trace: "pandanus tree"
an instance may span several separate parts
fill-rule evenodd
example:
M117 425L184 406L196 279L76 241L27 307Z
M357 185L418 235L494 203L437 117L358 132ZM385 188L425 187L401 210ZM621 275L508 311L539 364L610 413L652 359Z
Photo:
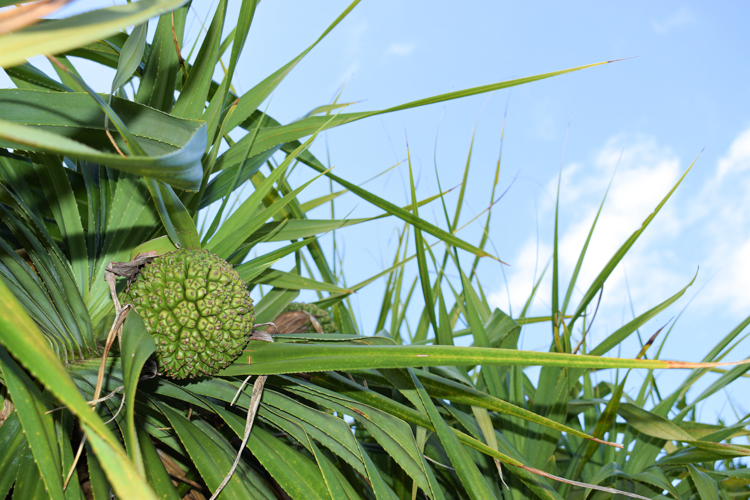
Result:
M418 201L409 162L411 203L404 208L332 173L309 149L319 132L377 115L524 84L597 65L584 66L445 94L381 110L349 113L342 104L323 105L289 124L276 121L262 106L281 81L359 2L353 2L310 47L241 96L230 86L258 4L256 0L243 0L235 25L226 15L229 0L219 0L199 46L183 48L189 1L143 0L67 18L33 23L28 5L3 18L0 63L16 87L0 90L0 370L0 497L25 498L260 498L483 498L746 498L750 477L734 458L750 456L750 448L731 441L748 433L745 419L732 426L696 421L695 405L747 373L748 364L717 368L748 325L750 317L718 341L699 363L665 361L645 355L655 338L630 357L610 358L604 356L681 296L692 282L592 347L584 337L597 296L614 269L675 190L611 258L574 307L572 297L589 239L583 242L578 266L562 296L555 241L551 311L547 317L511 316L488 305L477 271L478 258L497 258L485 250L491 210L487 212L484 237L475 245L456 236L466 182L451 218L442 192ZM371 219L311 220L306 213L342 194L338 192L303 202L307 185L324 176L402 225L394 265L362 282L345 287L318 239L328 232ZM377 324L361 332L347 297L380 278L387 281ZM73 64L79 58L117 70L109 95L95 94ZM646 370L645 382L636 396L624 394L627 374L615 384L592 383L595 370ZM519 350L521 327L532 322L550 324L549 352ZM663 369L689 369L682 383L670 394L659 392L653 372ZM440 201L446 217L442 227L419 217L420 206ZM414 329L404 329L411 296L422 292L424 306ZM686 390L712 370L721 373L710 387L688 403ZM288 177L293 164L316 172L312 180L295 188ZM290 305L303 289L319 294L314 306ZM47 74L26 59L47 53L55 74ZM291 255L297 264L290 270L279 270L277 262ZM262 299L251 305L248 292L265 286ZM223 77L216 81L213 70L228 57ZM470 336L470 347L454 346L454 338ZM538 379L524 370L541 365ZM252 186L251 194L237 197L242 186ZM405 279L417 265L412 287Z

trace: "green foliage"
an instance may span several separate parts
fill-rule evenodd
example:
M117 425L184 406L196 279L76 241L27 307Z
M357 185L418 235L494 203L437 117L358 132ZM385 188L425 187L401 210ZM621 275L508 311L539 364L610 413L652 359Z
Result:
M282 80L359 2L353 2L310 47L243 95L235 95L231 82L255 14L256 0L243 0L240 16L229 31L225 0L219 1L194 58L185 61L174 45L182 47L188 7L184 1L142 0L0 36L0 63L18 88L0 92L0 498L110 498L191 498L216 492L232 468L221 496L225 498L464 498L748 498L750 475L738 459L750 457L750 448L735 441L750 434L746 417L731 425L697 421L695 405L747 374L748 363L721 372L715 365L735 347L750 318L720 339L700 363L681 363L645 357L648 345L634 358L603 357L680 297L692 282L591 347L573 326L590 326L593 301L615 268L677 188L677 184L605 266L577 304L572 303L578 275L597 221L593 223L563 298L556 249L553 257L551 309L547 317L527 318L528 304L517 318L489 306L476 271L479 257L494 257L485 249L491 211L487 212L483 237L475 244L457 237L471 155L452 217L441 194L419 201L410 171L411 203L404 208L332 173L308 150L319 132L360 119L527 83L590 67L595 64L435 96L383 110L343 114L341 104L325 105L293 122L282 125L260 107ZM324 330L277 335L272 343L255 340L211 368L212 375L178 381L164 375L192 375L164 362L177 340L152 327L154 289L162 290L155 302L191 292L211 293L212 278L205 269L206 288L195 280L206 251L231 264L218 277L264 292L255 307L256 323L274 321L304 289L319 294L315 307L302 307L317 318ZM344 195L360 197L402 223L392 267L350 286L317 241L321 235L370 220L308 220L307 211ZM148 250L160 254L182 291L157 279L148 266L127 294L125 278L114 285L120 300L138 299L111 351L105 345L117 315L105 276L110 262L126 262ZM377 323L363 332L346 297L381 278L386 282ZM110 96L95 95L67 57L79 57L116 70ZM616 384L593 383L594 370L641 369L647 374L638 394L625 393L625 377ZM517 346L523 325L543 322L550 324L549 352L522 351ZM682 383L671 393L658 390L654 369L690 369ZM342 189L302 203L306 187L323 175ZM441 198L446 223L437 225L420 218L420 206ZM52 51L59 82L25 60ZM316 173L311 181L293 188L288 174L298 164ZM688 389L713 370L720 374L704 392L688 399ZM144 23L127 34L121 30L160 14L151 43ZM220 82L212 77L230 45L229 64ZM202 336L187 341L205 365ZM263 393L245 391L247 375L254 375ZM245 417L260 402L249 437ZM295 257L292 269L278 269L282 258ZM152 353L158 353L162 373L154 375ZM525 368L542 366L538 379L531 379ZM468 336L471 347L454 347L455 339ZM415 306L415 289L427 306ZM220 200L218 212L206 208Z

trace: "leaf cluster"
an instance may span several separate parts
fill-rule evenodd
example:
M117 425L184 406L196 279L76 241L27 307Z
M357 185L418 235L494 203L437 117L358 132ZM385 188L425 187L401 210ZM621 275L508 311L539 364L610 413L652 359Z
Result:
M47 21L0 37L0 63L17 88L0 90L0 367L0 498L209 498L240 454L237 468L221 494L221 498L447 498L718 498L747 498L750 473L735 459L750 456L750 447L735 442L748 436L747 415L731 425L698 422L695 406L748 373L748 363L723 370L716 366L742 339L750 317L718 341L699 364L647 358L652 339L632 358L604 357L683 295L692 282L591 347L586 339L595 303L611 273L671 196L677 184L605 266L575 306L571 300L596 219L564 295L560 294L556 228L550 315L526 317L539 283L518 317L490 307L476 271L480 257L487 257L491 209L486 212L482 239L475 245L457 237L471 154L452 217L442 194L418 201L409 161L411 203L404 208L332 173L309 149L320 132L368 117L515 86L590 67L595 64L448 93L381 110L351 113L340 103L320 106L292 123L280 124L261 107L287 74L358 5L355 0L310 47L241 96L231 85L257 6L257 0L243 0L235 25L226 16L228 0L219 0L199 45L183 47L189 1L143 0L62 20ZM126 262L144 251L168 252L182 246L205 248L232 263L249 287L264 291L256 309L258 323L274 320L304 289L318 294L317 305L332 311L339 334L279 334L273 343L251 341L238 360L216 376L177 382L154 374L153 342L136 313L127 316L120 345L102 359L104 344L116 315L105 273L109 262ZM402 224L392 267L349 286L317 238L373 219L310 219L307 212L347 194L371 203ZM377 324L362 332L347 297L381 278L386 282ZM77 57L117 70L109 95L94 93L73 65ZM250 397L242 380L249 375L269 376L246 449L240 449ZM519 350L520 329L531 322L550 325L549 352ZM689 369L677 390L660 393L654 370ZM302 203L304 189L322 175L342 188ZM420 206L440 199L446 219L440 226L419 217ZM25 60L38 53L50 53L56 79ZM632 368L647 373L637 395L625 394L625 383ZM688 401L688 390L708 373L719 373L712 385ZM294 188L289 175L294 168L311 168L316 177ZM618 369L617 383L597 382L597 370ZM410 325L407 314L422 295L418 324ZM147 21L156 15L154 39L147 40ZM538 379L529 378L526 367L542 366ZM295 258L292 269L278 269L285 256ZM103 398L98 398L100 365L104 367ZM455 347L455 339L467 336L471 347ZM416 263L417 274L412 281L408 263Z

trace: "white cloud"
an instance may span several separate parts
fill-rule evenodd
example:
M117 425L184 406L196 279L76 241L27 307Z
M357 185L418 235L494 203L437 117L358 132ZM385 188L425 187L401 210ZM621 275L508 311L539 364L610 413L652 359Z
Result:
M717 181L721 181L725 175L731 172L737 173L750 169L750 128L742 133L733 141L727 154L718 161Z
M680 187L652 222L607 281L598 320L600 332L618 327L630 318L629 298L625 284L625 272L636 314L641 313L661 302L685 286L699 265L701 269L694 291L701 285L707 284L692 306L721 315L745 317L750 311L750 295L746 292L750 277L750 177L750 128L741 132L712 169L691 172L689 176L704 175L705 179L700 188ZM563 169L560 202L559 254L561 295L565 294L569 279L618 160L622 156L582 266L572 304L576 304L585 290L617 250L642 223L680 178L686 166L671 149L659 144L654 138L619 136L611 139L586 162L570 163ZM519 312L530 292L536 263L536 236L530 236L506 269L514 315ZM542 197L540 213L539 273L550 257L557 176L547 181L546 191L553 196ZM537 310L528 313L548 315L551 290L551 268L538 291ZM507 310L509 298L503 283L489 295L491 306Z
M577 291L573 295L572 306L618 249L641 224L678 179L681 171L679 158L668 148L658 145L654 139L641 137L635 138L618 136L611 139L595 154L591 162L570 164L563 169L560 202L559 259L562 297L567 290L568 282L616 166L617 171L579 274ZM672 266L664 266L667 255L659 249L664 240L680 232L680 225L674 209L667 205L625 259L631 293L635 303L654 305L680 288L693 268L673 270ZM507 271L514 313L518 312L528 297L534 272L536 247L535 237L529 237ZM607 283L604 304L608 302L610 307L621 308L625 290L625 274L621 263L611 275ZM549 314L549 299L551 292L551 267L538 291L538 304L544 304L544 310L536 310L540 314ZM541 235L539 258L539 272L551 255L551 239ZM552 225L554 214L554 196L540 207L540 220ZM507 309L508 296L503 286L489 297L491 305ZM546 191L556 193L557 177L549 180ZM551 234L551 227L541 228L542 234Z
M750 281L750 238L747 234L747 227L745 227L746 233L745 238L728 238L718 243L710 254L709 260L720 266L716 277L709 285L706 290L706 295L702 296L698 304L720 305L727 311L747 315L750 309L750 297L748 297L747 288Z
M728 152L719 159L713 178L706 184L702 192L694 199L693 208L694 216L704 229L702 236L708 249L706 259L716 271L716 277L707 287L705 296L701 298L700 303L712 305L722 304L722 309L747 315L750 310L750 296L747 292L747 285L750 281L750 198L747 194L750 190L750 127L739 134L730 146Z
M662 35L667 34L675 28L676 28L696 22L696 17L688 6L682 6L669 17L661 21L652 20L652 29L658 34Z
M393 43L387 48L386 53L390 55L402 56L406 56L410 54L415 50L416 46L414 43L406 43L403 42L399 43Z

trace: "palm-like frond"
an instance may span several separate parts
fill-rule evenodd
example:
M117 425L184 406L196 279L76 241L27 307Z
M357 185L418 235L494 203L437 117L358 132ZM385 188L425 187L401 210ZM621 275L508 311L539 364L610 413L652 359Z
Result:
M188 8L181 2L140 0L127 9L115 8L64 22L51 22L11 35L53 50L42 36L65 35L65 25L87 27L56 48L60 83L28 63L5 68L18 89L0 90L0 367L0 498L109 498L111 490L120 498L205 498L217 489L240 452L239 464L222 493L222 498L491 498L605 498L619 491L642 498L714 498L746 495L750 476L732 459L750 455L750 448L730 441L748 433L744 419L732 427L696 422L694 405L747 373L748 364L733 366L688 405L684 394L735 346L750 318L720 340L700 364L602 356L683 295L689 285L611 334L605 341L578 354L571 334L576 321L589 315L591 303L614 268L673 192L613 257L569 316L565 316L571 293L544 318L513 317L488 305L476 273L476 257L488 256L486 233L476 246L456 236L465 183L452 221L445 207L445 229L420 218L419 207L443 195L418 201L412 180L412 203L404 208L331 173L308 149L319 132L360 119L540 80L593 65L459 91L377 111L348 113L337 106L324 106L294 122L282 125L259 107L297 63L357 5L356 1L304 52L240 97L232 92L230 83L255 12L256 1L244 0L234 31L223 41L227 0L220 0L195 59L185 62L174 48L181 45ZM205 247L233 264L249 287L272 287L256 305L257 322L273 321L302 290L319 291L319 306L332 309L340 334L279 334L273 343L251 341L241 357L216 376L177 382L154 374L154 343L135 313L126 320L121 344L104 360L103 400L94 402L104 342L116 316L104 270L111 261L123 262L146 250L168 252L180 245ZM290 186L289 169L297 161L404 223L392 268L349 287L338 277L317 238L324 233L368 220L310 220L305 212L344 193L340 192L301 204L299 197L307 185ZM382 277L387 283L375 336L362 334L346 297ZM92 94L66 57L82 57L117 70L111 97ZM592 370L615 368L650 370L638 397L622 400L625 383L593 385ZM241 382L246 375L269 375L247 448L238 451L251 398ZM549 353L518 350L520 327L531 322L550 322L552 334ZM653 369L692 368L684 382L671 394L658 393ZM114 31L179 6L159 18L153 40L147 44L143 24L129 35ZM413 293L422 294L426 305L413 332L405 320ZM230 62L223 81L213 81L213 69L231 43ZM255 190L232 208L227 202L249 183ZM2 60L5 66L21 63L31 52L20 50ZM297 264L290 270L275 269L280 258L293 255ZM527 366L543 366L536 383L523 372ZM132 79L139 84L132 100L121 87ZM454 337L472 336L472 347L454 347ZM445 244L442 259L426 237ZM445 276L451 264L461 280L456 284ZM418 278L406 273L409 261L416 259ZM246 133L235 142L228 133L240 130ZM302 270L311 262L320 278ZM222 199L218 214L205 209ZM6 34L0 46L13 47ZM560 280L555 259L553 283ZM79 446L84 456L74 467ZM111 25L96 25L107 15Z

